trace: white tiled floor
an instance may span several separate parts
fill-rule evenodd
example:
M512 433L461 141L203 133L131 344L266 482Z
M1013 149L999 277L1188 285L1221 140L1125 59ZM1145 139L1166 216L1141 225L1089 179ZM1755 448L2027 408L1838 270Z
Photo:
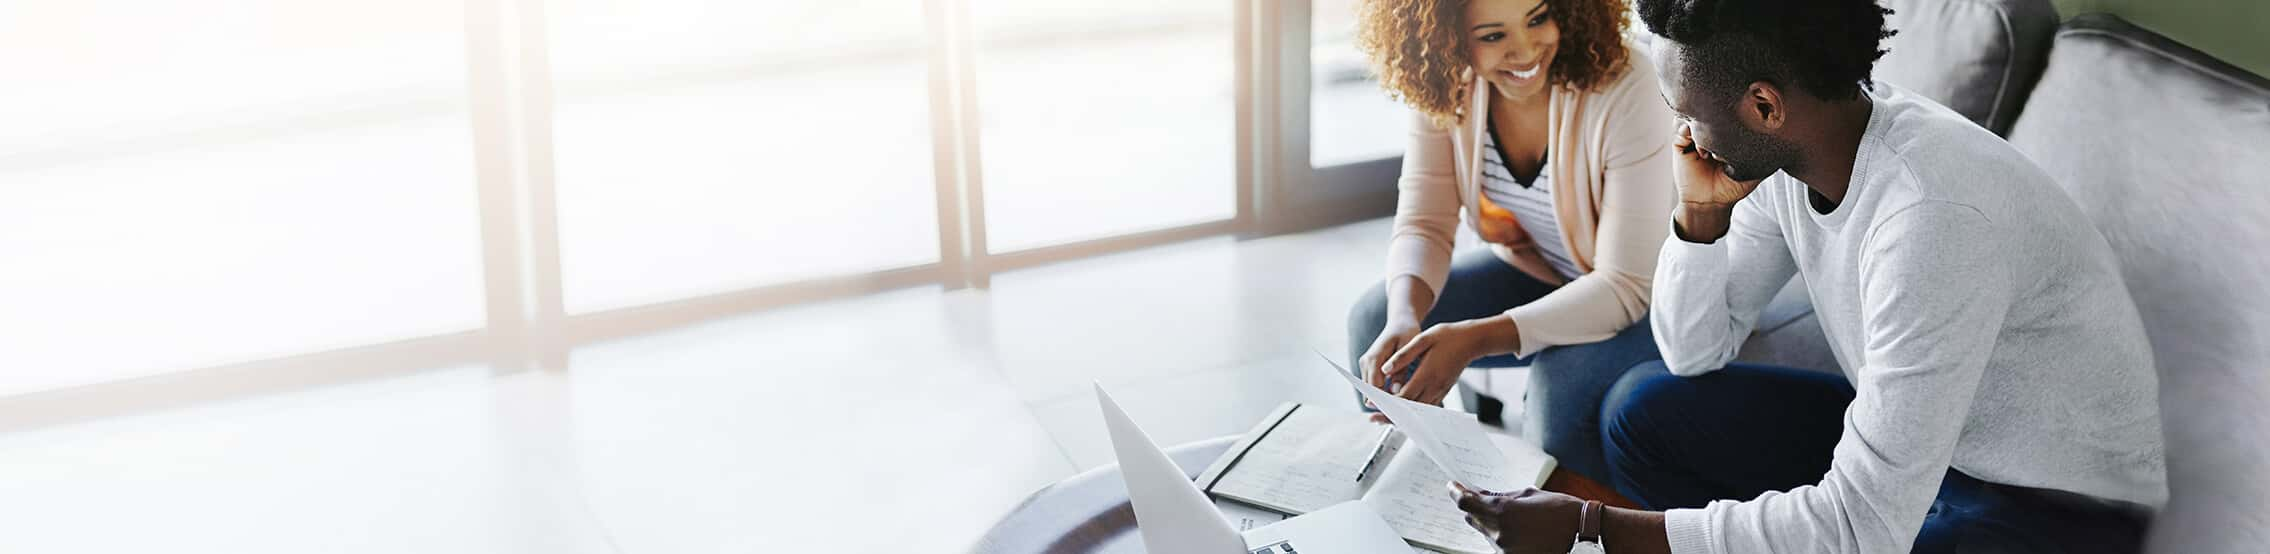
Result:
M1347 305L1379 274L1387 225L1378 220L1301 234L1247 241L1209 239L998 275L989 290L912 289L774 310L577 350L567 372L496 373L483 368L454 368L82 424L0 434L0 552L627 552L960 552L1028 491L1110 460L1086 385L1101 381L1164 444L1239 432L1281 401L1350 402L1348 393L1309 350L1342 356Z

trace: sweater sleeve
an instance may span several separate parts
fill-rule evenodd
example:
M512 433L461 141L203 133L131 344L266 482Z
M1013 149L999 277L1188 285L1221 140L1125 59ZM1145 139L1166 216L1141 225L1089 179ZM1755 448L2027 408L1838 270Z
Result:
M1795 275L1796 269L1783 235L1768 205L1787 183L1768 181L1750 196L1736 203L1728 233L1710 244L1692 243L1673 235L1664 240L1657 268L1652 328L1659 349L1670 372L1691 377L1716 370L1732 360L1770 298ZM1675 222L1662 224L1668 230Z
M1392 228L1385 274L1387 282L1404 275L1415 276L1437 295L1441 295L1448 275L1461 202L1459 197L1452 141L1448 130L1437 128L1421 113L1412 111L1407 146L1397 187L1398 197Z
M2014 294L2008 270L1990 242L1974 239L1996 233L1993 223L1974 208L1940 202L1927 202L1902 210L1881 221L1864 241L1859 262L1860 283L1851 292L1860 296L1862 339L1861 367L1854 373L1856 397L1849 409L1829 470L1819 483L1781 492L1767 492L1748 502L1718 501L1700 509L1666 517L1668 535L1689 539L1674 552L1750 553L1755 552L1905 553L1911 547L1947 469Z
M1589 343L1609 339L1648 314L1658 249L1665 237L1667 214L1677 200L1670 174L1672 156L1668 153L1673 117L1652 86L1652 70L1635 67L1604 100L1611 103L1605 115L1602 188L1592 270L1537 300L1506 311L1521 335L1518 355L1527 356L1548 346Z

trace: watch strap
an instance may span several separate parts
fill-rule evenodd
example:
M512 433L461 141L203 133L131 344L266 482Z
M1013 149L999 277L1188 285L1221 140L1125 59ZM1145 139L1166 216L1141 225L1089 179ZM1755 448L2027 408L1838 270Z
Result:
M1579 540L1591 540L1598 543L1602 536L1602 524L1605 508L1602 502L1595 500L1587 500L1582 507L1580 527L1578 535Z

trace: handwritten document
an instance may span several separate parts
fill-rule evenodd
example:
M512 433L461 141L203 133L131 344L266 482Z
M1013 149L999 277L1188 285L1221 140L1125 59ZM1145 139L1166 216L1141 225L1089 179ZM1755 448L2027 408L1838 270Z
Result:
M1493 443L1479 422L1469 414L1402 398L1386 392L1359 379L1326 356L1326 361L1366 399L1381 410L1423 452L1441 466L1452 480L1472 489L1499 491L1517 490L1531 485L1529 476L1516 476L1502 453Z
M1497 551L1486 537L1465 522L1465 513L1458 508L1447 488L1448 475L1421 452L1407 452L1392 460L1379 480L1363 498L1400 536L1438 551L1489 554Z

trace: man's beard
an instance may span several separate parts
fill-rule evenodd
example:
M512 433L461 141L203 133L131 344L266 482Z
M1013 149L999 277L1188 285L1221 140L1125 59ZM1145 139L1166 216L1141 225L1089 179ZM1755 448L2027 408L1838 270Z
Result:
M1797 148L1793 144L1771 136L1737 126L1733 130L1733 143L1723 148L1712 148L1712 152L1722 163L1721 172L1729 178L1737 181L1748 182L1761 180L1783 169L1794 165L1798 161Z

